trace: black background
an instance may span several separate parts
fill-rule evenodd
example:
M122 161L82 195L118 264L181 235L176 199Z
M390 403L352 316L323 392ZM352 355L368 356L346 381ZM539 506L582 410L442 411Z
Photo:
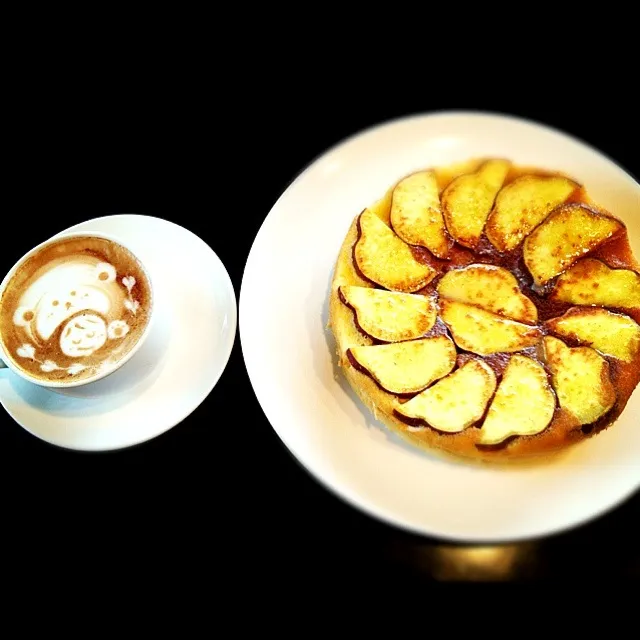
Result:
M276 62L231 73L223 61L192 69L167 57L153 65L143 59L124 75L107 61L79 69L47 63L46 55L9 100L13 113L6 126L2 274L31 246L82 220L114 213L144 213L175 221L201 236L225 263L239 298L242 273L253 239L271 206L299 171L329 147L361 129L404 114L449 109L474 109L511 113L549 124L590 142L636 176L640 174L637 146L640 138L630 95L619 92L616 101L566 90L560 98L540 78L534 83L514 84L500 92L488 87L451 89L413 82L403 88L385 86L360 74L362 61L341 67L340 76L323 64L301 73ZM275 574L304 591L326 577L357 586L371 586L376 579L401 589L409 583L448 580L622 579L640 576L640 549L636 543L640 495L599 520L555 537L483 550L413 536L369 519L320 487L285 450L262 414L246 374L238 337L227 369L208 399L185 421L154 441L120 452L85 454L54 448L36 439L0 412L0 452L5 534L29 544L29 558L61 558L66 570L78 563L100 572L113 570L136 580L141 575L167 576L171 571L193 571L225 582L228 589L269 582Z

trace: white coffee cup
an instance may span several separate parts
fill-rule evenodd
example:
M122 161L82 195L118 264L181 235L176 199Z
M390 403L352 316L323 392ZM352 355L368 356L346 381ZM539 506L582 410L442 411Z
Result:
M0 284L0 301L2 298L6 287L15 273L26 260L47 246L56 243L63 239L78 238L101 238L117 244L125 248L137 259L141 271L145 274L151 294L148 309L148 321L137 341L124 356L115 362L109 369L100 371L91 376L85 377L79 380L63 381L46 380L32 376L27 372L18 368L12 361L11 357L6 354L2 340L0 340L0 369L7 368L25 380L43 387L52 388L68 388L85 386L111 375L119 369L135 355L142 346L149 334L152 323L152 317L154 302L152 279L145 265L135 252L123 241L112 235L90 232L70 232L60 236L56 236L36 246L20 258L6 275Z

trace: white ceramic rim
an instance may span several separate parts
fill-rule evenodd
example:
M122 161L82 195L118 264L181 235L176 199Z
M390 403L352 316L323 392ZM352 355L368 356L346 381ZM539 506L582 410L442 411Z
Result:
M243 329L248 323L248 319L243 320L243 310L245 306L247 274L251 267L252 254L274 220L268 217L280 204L287 194L298 185L319 162L356 140L402 123L408 123L413 120L461 117L500 119L538 129L563 138L567 142L579 145L583 151L589 150L613 165L619 177L629 182L632 187L640 190L640 186L631 174L605 153L574 136L554 127L542 123L508 114L486 111L446 110L426 113L417 113L385 121L364 129L340 141L317 156L292 179L266 216L255 238L246 264L241 287L239 307L240 339L248 375L257 399L274 431L296 460L315 480L335 495L357 509L381 521L401 529L420 535L429 535L460 542L490 543L528 540L560 533L591 521L611 511L632 496L638 490L638 483L621 493L617 499L581 518L552 527L541 526L536 530L519 534L478 536L453 534L406 522L393 513L379 507L374 500L366 500L352 488L330 480L305 459L288 436L287 429L278 426L278 418L261 388L258 374L252 369L252 354L246 350L246 342L243 338Z

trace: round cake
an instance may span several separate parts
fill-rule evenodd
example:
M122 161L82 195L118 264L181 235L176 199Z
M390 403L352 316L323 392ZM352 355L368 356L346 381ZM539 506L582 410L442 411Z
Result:
M514 462L554 454L599 433L616 422L640 379L640 268L631 251L625 224L589 198L586 188L570 176L546 169L517 166L507 159L486 157L451 166L419 170L399 179L381 199L355 216L339 253L331 287L329 325L335 337L339 364L353 389L378 420L417 446L483 462Z

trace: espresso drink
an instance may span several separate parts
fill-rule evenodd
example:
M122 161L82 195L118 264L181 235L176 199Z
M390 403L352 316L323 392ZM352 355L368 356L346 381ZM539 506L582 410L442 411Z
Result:
M46 382L75 382L111 371L139 340L149 322L152 300L150 284L139 262L132 253L116 242L97 236L63 238L42 248L21 264L5 287L0 303L0 337L6 355L17 367L33 377Z

